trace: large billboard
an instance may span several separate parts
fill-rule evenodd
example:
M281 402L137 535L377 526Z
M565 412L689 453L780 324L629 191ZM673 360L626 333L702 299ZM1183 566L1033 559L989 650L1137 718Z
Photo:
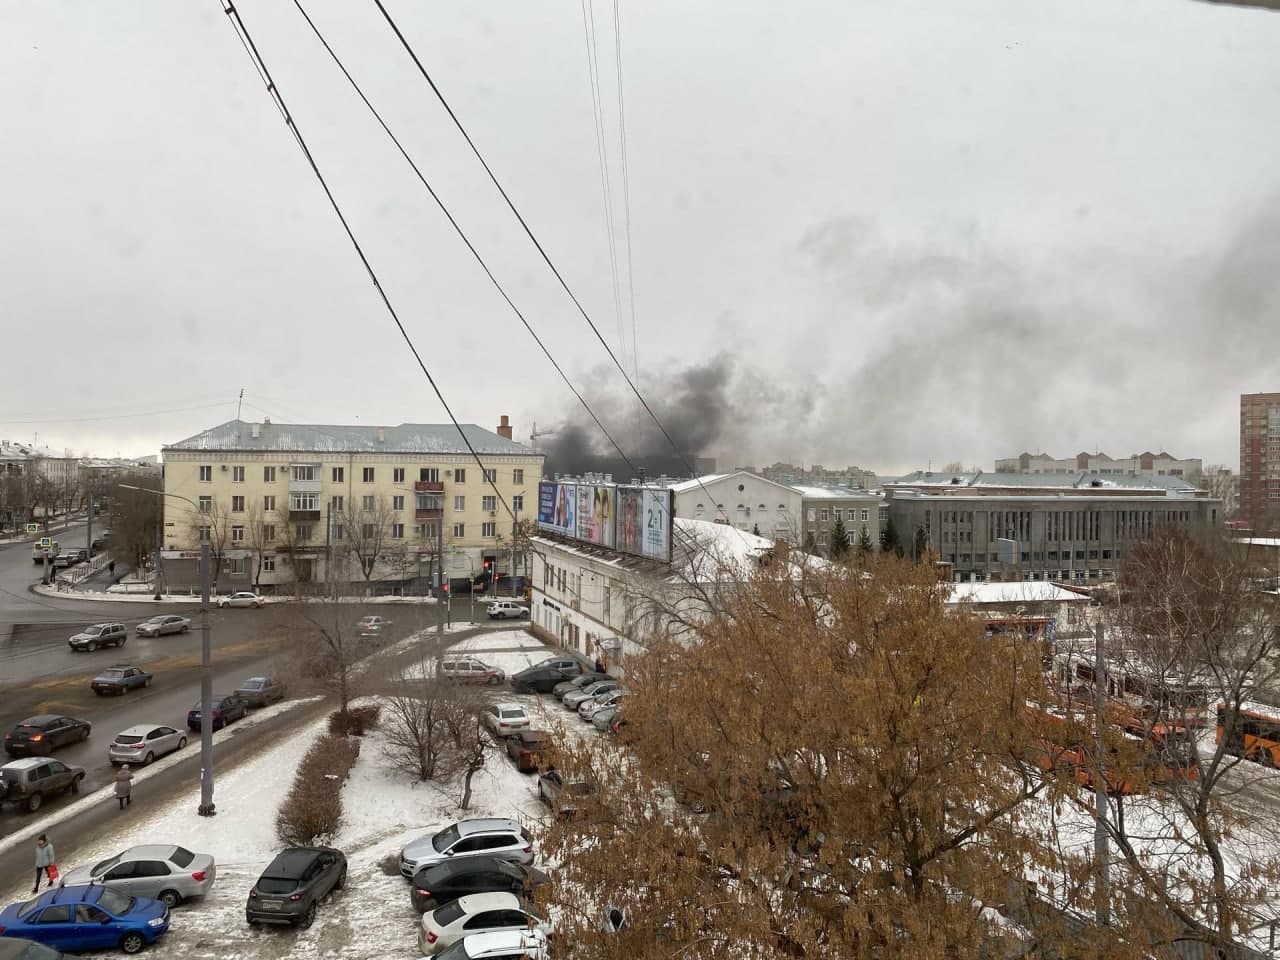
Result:
M538 521L540 529L586 543L664 562L670 562L673 492L664 488L632 487L596 482L544 481L539 484Z
M671 489L620 485L617 489L616 549L622 552L653 559L669 562L671 558L671 540L674 495Z

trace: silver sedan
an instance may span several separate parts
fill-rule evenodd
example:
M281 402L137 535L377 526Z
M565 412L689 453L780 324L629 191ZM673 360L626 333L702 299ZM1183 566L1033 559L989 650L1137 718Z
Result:
M136 626L135 633L139 636L157 636L175 633L188 633L191 623L189 618L177 615L159 615L142 622Z
M189 898L203 896L211 889L216 877L216 867L213 856L195 853L173 844L153 844L132 847L95 864L78 867L64 874L59 885L99 883L130 895L159 899L171 908Z
M187 742L185 733L171 726L144 724L133 726L117 734L109 746L108 757L112 765L126 763L141 766L149 764L160 757L185 747Z

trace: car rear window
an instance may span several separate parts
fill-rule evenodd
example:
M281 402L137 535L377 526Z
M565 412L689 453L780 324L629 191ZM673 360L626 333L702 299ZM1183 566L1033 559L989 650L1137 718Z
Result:
M131 744L141 742L143 737L136 735L121 734L115 738L115 742L119 744Z
M190 865L194 859L194 854L184 848L179 847L175 847L169 858L171 862L180 867L184 868Z
M22 725L15 728L12 732L11 736L15 739L28 739L33 735L41 732L40 728L26 725Z
M504 719L517 719L525 716L523 709L514 709L512 710L501 710L501 717Z
M461 905L460 900L455 900L448 904L435 910L433 914L433 919L436 924L441 927L446 927L452 924L465 915L465 911Z
M253 690L261 689L264 685L264 681L260 680L249 680L242 684L242 689Z
M106 679L117 679L124 676L124 671L120 670L105 670L100 675L101 678Z
M261 877L256 885L258 892L266 894L284 894L291 893L297 888L298 884L296 880L287 878Z
M120 916L129 912L136 899L108 888L101 888L98 904L110 913Z

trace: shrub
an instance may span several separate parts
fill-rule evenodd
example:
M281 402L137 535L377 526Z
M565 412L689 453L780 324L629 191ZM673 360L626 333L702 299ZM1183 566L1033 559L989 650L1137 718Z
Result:
M282 842L291 845L311 845L334 834L342 820L341 786L359 755L360 741L330 734L319 737L301 760L293 784L281 805L276 820L277 835Z
M329 733L335 736L363 736L367 731L376 727L379 721L381 709L376 703L347 708L345 714L341 710L330 713L328 725Z

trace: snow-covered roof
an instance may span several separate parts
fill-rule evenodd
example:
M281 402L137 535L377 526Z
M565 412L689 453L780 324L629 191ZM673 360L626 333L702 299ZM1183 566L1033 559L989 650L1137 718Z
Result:
M166 451L292 451L303 453L372 453L447 454L470 453L453 424L403 424L392 426L285 424L266 422L254 424L240 420L232 420L162 448ZM477 453L497 455L506 454L536 455L531 448L473 424L462 424L460 429Z
M863 490L853 490L842 487L812 486L807 485L789 484L790 487L800 493L803 497L811 499L876 499L877 495L873 491Z
M1280 538L1237 538L1236 543L1248 546L1255 546L1272 548L1276 547L1280 547Z
M727 477L732 476L732 474L708 474L700 477L671 484L670 489L678 493L685 492L696 489L702 486L711 484Z
M1013 581L1009 582L968 582L955 584L949 603L973 603L978 604L1067 602L1072 601L1089 602L1089 597L1061 587L1048 581Z

